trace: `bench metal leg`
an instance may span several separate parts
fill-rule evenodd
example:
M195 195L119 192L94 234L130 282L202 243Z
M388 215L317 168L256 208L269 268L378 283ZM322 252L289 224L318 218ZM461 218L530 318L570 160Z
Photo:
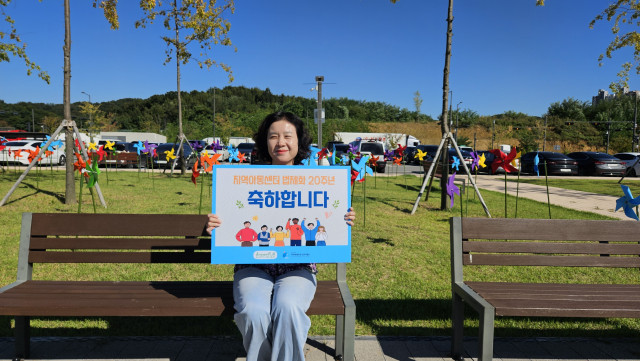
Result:
M344 324L343 347L343 353L342 353L344 361L355 361L355 327L356 315L355 306L350 307L345 307Z
M492 361L493 353L494 331L494 319L495 309L492 307L488 308L484 308L479 314L480 318L479 339L479 361Z
M30 357L30 317L15 317L15 354L16 358L21 359L25 359Z
M342 315L336 315L335 336L335 356L342 356L344 353L344 327L345 317Z
M454 292L452 296L453 303L452 320L452 324L453 334L451 346L451 357L455 360L463 360L463 338L464 316L464 302L462 298Z

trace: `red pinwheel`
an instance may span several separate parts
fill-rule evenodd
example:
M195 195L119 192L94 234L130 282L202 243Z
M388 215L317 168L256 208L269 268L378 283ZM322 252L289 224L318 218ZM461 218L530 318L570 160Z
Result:
M402 157L395 157L394 160L394 164L399 165L401 165L402 159Z
M395 151L398 156L402 157L405 150L406 150L407 146L404 146L398 145L398 147Z
M497 149L490 150L491 153L495 155L495 160L491 163L492 173L495 174L498 168L501 167L507 172L517 172L518 170L510 164L513 159L517 156L517 150L514 146L508 156L503 152L501 150Z
M332 154L327 148L323 148L322 150L317 153L318 159L318 161L323 158L327 158L331 156Z
M103 157L106 155L106 151L104 149L104 145L101 145L96 153L99 157L99 161L102 161Z
M237 156L239 164L240 163L246 162L246 157L244 153L240 152L239 152Z
M359 173L358 171L352 168L351 171L351 183L352 187L355 181L358 177ZM359 182L365 181L364 180L364 178L362 178Z
M35 150L27 150L27 152L29 153L28 160L30 164L39 153L40 151L40 147L38 146L37 145ZM38 161L41 161L42 159L43 158L39 158Z
M377 166L377 163L379 159L379 155L378 157L371 156L371 157L368 162L371 167L373 167Z
M198 168L200 162L196 161L193 166L192 169L192 173L191 180L197 187L197 181L196 181L200 174L200 172Z
M77 160L74 164L74 170L80 171L78 172L82 175L83 175L88 178L89 176L87 172L86 171L86 167L87 163L84 161L79 153L75 153Z

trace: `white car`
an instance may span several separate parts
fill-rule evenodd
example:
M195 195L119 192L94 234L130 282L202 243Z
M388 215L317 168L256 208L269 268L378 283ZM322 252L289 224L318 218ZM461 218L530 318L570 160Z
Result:
M29 165L29 151L34 151L43 144L43 141L29 140L16 140L3 143L4 149L0 150L0 163L18 163L24 165ZM42 160L40 162L41 165L64 165L66 162L64 143L54 148L53 153L47 156L43 153L41 156Z
M613 156L621 160L625 161L627 169L627 175L629 176L636 177L640 176L640 160L638 160L640 157L640 153L636 152L624 152L622 153L617 153Z

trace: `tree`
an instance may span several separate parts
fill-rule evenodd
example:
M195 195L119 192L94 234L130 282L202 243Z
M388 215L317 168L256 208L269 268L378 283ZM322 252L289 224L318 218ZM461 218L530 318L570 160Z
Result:
M422 102L423 104L423 99L422 99L419 91L417 91L414 93L414 97L413 99L416 110L416 116L419 116L421 108Z
M63 105L64 119L69 122L72 120L71 115L70 87L71 71L70 61L71 47L70 7L69 0L64 0L65 37L63 49L64 64L63 67ZM74 158L74 148L73 130L72 126L65 126L65 156L67 160L65 171L66 178L65 183L65 204L76 204L75 184L73 160Z
M50 85L50 77L47 72L42 70L35 62L31 61L26 52L27 44L22 39L18 33L14 21L4 10L11 0L0 0L0 14L9 26L9 32L7 32L0 30L0 62L4 61L9 62L11 57L16 57L23 60L27 68L27 75L31 75L33 71L37 71L39 77Z
M140 27L144 28L155 21L158 16L164 17L163 26L173 35L161 37L167 46L165 64L169 64L175 57L177 76L178 136L181 140L185 139L182 122L182 105L180 79L181 81L180 68L181 64L187 64L193 56L189 48L193 42L197 42L200 50L199 56L194 58L201 68L219 66L228 74L229 82L233 82L233 76L230 66L213 60L207 53L214 45L233 46L228 36L230 29L230 22L222 16L228 11L235 12L234 0L224 0L223 5L217 5L217 0L173 0L164 3L160 0L140 0L140 6L144 13L144 17L135 23L136 28ZM117 0L103 0L98 4L98 0L94 0L94 6L98 5L103 11L112 28L116 30L119 26L117 11ZM186 171L182 162L182 174ZM177 153L182 154L182 146Z

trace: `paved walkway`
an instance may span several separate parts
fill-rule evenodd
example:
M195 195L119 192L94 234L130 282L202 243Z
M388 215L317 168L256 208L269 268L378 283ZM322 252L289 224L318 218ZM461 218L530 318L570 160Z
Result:
M32 341L32 360L106 360L237 361L245 361L245 356L240 340L230 337L108 337L34 337ZM640 344L637 339L545 338L496 338L494 348L496 361L521 360L640 360ZM452 360L449 356L450 337L383 337L363 336L356 339L355 353L357 361L435 361ZM306 361L333 361L333 339L324 337L309 338L306 347ZM12 360L13 340L9 338L0 338L0 360ZM465 340L466 360L477 360L477 343L475 338L469 338Z

